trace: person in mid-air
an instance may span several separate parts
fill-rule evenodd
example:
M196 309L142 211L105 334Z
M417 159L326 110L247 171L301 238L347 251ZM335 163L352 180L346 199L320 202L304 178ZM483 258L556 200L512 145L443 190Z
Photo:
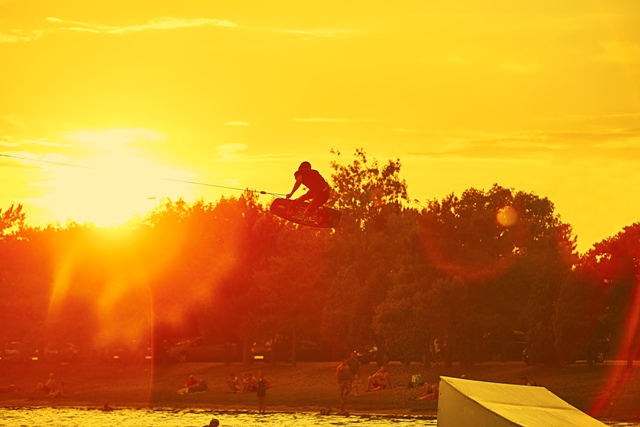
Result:
M296 180L293 187L292 191L286 195L286 199L290 199L300 186L301 184L308 188L308 192L293 201L298 205L306 200L311 200L309 205L304 214L305 217L310 217L317 216L318 212L318 208L328 201L331 192L331 188L327 182L317 170L311 168L311 164L307 161L303 161L300 165L298 169L294 174Z

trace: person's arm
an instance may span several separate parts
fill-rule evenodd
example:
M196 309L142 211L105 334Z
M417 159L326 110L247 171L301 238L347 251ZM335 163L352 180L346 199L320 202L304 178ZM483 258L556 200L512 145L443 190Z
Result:
M296 176L296 180L292 189L290 193L285 196L287 197L285 198L290 199L293 195L298 189L302 183L302 178L301 174L297 173Z

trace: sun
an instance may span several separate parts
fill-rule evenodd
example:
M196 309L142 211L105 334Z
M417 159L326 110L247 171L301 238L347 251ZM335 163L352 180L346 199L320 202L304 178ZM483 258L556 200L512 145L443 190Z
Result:
M159 198L189 198L190 190L188 185L177 181L193 179L192 175L158 163L145 156L143 151L131 149L129 142L140 136L140 132L106 131L96 133L80 132L72 135L69 139L82 142L82 149L89 151L90 155L80 160L54 166L48 172L48 178L43 184L48 190L37 202L49 210L51 220L64 223L70 220L79 223L92 223L98 226L109 226L123 224L138 215L143 215L158 205ZM177 180L168 182L167 178Z

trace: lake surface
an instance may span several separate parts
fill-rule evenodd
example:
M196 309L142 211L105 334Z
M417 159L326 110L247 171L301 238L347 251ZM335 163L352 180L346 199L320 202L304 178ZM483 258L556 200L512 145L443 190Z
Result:
M397 417L353 415L349 417L337 415L324 416L311 413L269 413L262 415L255 413L218 413L200 410L149 410L121 409L110 412L105 412L93 409L65 408L36 408L32 409L0 409L0 427L40 427L44 426L61 427L91 426L102 427L205 427L213 417L220 421L220 427L251 427L255 426L266 427L333 426L384 426L393 425L399 427L422 426L436 426L436 420L416 417Z
M92 409L70 408L50 408L12 409L0 408L0 427L84 427L88 426L109 427L202 427L207 425L212 418L218 419L221 427L258 427L343 426L355 427L362 426L387 426L392 425L398 427L423 426L437 426L437 420L421 417L404 417L352 415L348 417L337 415L326 416L310 413L269 413L262 415L255 413L219 413L201 410L154 410L120 409L108 412ZM640 427L640 424L622 423L608 423L608 425L618 427Z

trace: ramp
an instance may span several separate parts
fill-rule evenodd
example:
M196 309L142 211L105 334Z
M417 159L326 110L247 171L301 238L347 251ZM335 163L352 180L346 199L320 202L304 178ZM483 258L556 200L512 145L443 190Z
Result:
M447 377L440 377L437 422L438 427L510 427L514 426L525 427L606 427L606 425L572 406L543 387L505 384L469 380Z

